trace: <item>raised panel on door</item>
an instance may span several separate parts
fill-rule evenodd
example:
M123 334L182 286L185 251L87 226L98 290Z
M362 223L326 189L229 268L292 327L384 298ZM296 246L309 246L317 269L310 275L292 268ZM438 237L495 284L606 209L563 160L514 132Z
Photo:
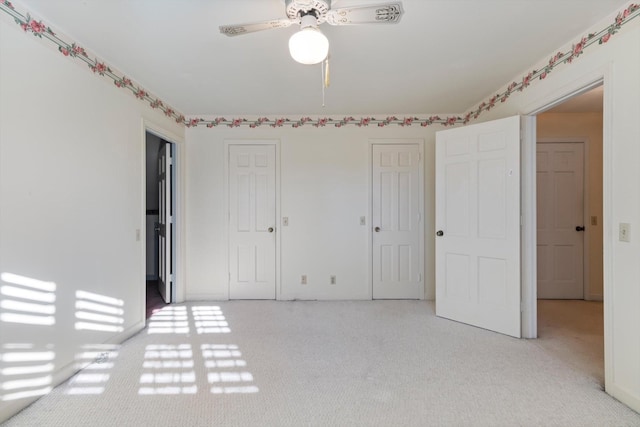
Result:
M424 297L421 246L422 231L421 194L422 190L420 145L416 144L373 144L372 149L372 252L372 290L374 299L418 299Z
M229 295L231 299L275 299L275 265L276 261L275 252L275 145L251 145L239 144L229 146L229 191Z
M520 149L520 117L512 117L505 119L438 132L436 139L436 315L514 336L520 337Z
M537 272L537 296L542 299L584 299L583 268L583 246L584 232L575 230L577 226L584 226L583 187L583 143L538 143L537 148L537 250L538 257Z

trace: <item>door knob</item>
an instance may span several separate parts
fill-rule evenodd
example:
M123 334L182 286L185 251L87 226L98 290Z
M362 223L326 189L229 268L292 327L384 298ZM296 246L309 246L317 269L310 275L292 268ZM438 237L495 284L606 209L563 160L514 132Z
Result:
M268 230L269 233L271 233L275 230L274 229L273 227L269 227Z
M575 230L578 231L584 231L585 229L585 227L583 226L576 226Z
M381 230L381 228L380 227L376 227L374 228L375 232L380 232Z
M444 234L442 230L438 230L436 233L437 236L443 236L443 234Z

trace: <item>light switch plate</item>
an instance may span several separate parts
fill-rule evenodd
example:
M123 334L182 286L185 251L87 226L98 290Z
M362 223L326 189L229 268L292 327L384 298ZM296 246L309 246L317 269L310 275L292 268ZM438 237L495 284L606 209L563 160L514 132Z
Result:
M361 216L360 219L360 225L362 226L366 225L366 218L365 216Z
M630 242L630 234L631 228L629 223L620 223L619 226L619 241L626 242Z
M282 217L282 226L287 226L289 225L289 221L288 217Z

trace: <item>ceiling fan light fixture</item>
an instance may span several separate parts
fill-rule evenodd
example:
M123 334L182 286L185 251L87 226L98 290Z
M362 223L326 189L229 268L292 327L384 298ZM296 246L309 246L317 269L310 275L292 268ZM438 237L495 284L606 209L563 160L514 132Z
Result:
M308 65L320 63L327 57L329 48L329 42L327 38L317 27L317 18L312 15L304 15L301 20L301 30L292 35L289 41L289 50L292 57L297 62Z

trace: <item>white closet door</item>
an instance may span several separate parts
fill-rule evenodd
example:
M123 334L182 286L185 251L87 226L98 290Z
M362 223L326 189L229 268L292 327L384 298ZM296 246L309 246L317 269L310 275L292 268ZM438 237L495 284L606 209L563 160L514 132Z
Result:
M230 273L229 294L231 299L276 299L276 277L275 199L275 145L242 145L229 145L229 247Z

